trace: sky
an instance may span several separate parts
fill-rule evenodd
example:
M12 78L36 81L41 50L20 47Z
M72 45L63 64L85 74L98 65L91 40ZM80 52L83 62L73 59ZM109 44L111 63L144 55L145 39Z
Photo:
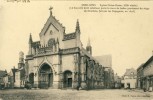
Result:
M86 46L89 38L90 38L91 43L93 50L93 56L98 56L112 54L112 67L115 73L118 73L120 76L124 74L127 68L138 68L141 64L146 62L152 55L153 47L153 6L152 8L153 1L124 1L126 2L118 1L98 1L94 2L88 1L84 2L80 1L32 1L29 3L18 3L6 2L5 0L1 0L0 7L0 69L2 70L6 69L8 72L13 66L17 67L17 64L19 60L19 52L23 51L26 56L28 52L28 46L29 34L32 34L33 41L39 41L39 34L44 25L48 18L50 13L48 9L51 5L53 8L53 14L59 21L61 23L66 27L66 33L74 32L77 19L79 19L81 32L81 40L84 47ZM75 6L79 6L82 4L136 4L142 7L149 7L151 10L143 11L138 11L135 13L86 13L81 10L70 10L69 7Z

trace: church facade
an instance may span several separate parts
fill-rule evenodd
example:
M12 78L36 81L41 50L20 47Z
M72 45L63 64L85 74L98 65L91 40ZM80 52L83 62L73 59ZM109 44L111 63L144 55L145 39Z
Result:
M79 22L77 19L75 31L71 33L65 33L65 27L52 15L52 11L50 11L50 15L45 24L39 35L40 39L40 41L33 41L32 36L30 33L29 42L29 50L27 56L26 54L25 64L27 79L32 85L33 87L40 88L60 88L58 89L67 88L77 88L78 86L83 88L84 89L103 88L104 86L104 68L99 63L92 55L92 48L89 42L86 48L86 50L83 46L80 39L80 34L81 34Z

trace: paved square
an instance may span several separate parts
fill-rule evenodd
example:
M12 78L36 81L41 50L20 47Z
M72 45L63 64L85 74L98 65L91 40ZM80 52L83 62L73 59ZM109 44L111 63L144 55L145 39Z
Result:
M120 90L116 89L110 90L92 90L88 91L84 90L80 90L80 91L68 89L69 90L52 89L44 90L46 89L29 90L23 89L14 89L10 90L1 90L0 93L0 100L153 100L153 93L151 92L144 92L141 90Z

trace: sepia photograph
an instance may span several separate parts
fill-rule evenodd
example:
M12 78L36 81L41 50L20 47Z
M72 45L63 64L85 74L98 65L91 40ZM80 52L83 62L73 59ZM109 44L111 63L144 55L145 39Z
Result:
M56 0L0 0L0 77L0 100L130 100L153 100L153 12L153 0Z

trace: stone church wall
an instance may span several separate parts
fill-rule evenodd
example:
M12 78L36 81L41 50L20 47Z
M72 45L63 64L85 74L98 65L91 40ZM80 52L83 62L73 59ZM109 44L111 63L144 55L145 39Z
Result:
M69 48L73 48L76 47L76 39L70 39L72 40L68 40L64 41L64 47L65 49Z
M73 72L74 68L74 58L73 54L69 54L71 55L63 55L62 58L62 66L63 72L67 70L69 70Z

